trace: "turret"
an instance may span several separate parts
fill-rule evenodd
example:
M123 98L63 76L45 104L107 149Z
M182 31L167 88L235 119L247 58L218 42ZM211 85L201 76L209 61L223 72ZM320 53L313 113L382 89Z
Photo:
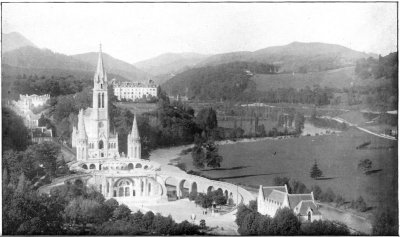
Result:
M87 136L85 126L83 113L83 109L81 109L79 113L78 120L78 128L76 140L76 146L77 160L87 160L88 153L87 150Z
M132 159L140 159L141 157L141 146L139 133L137 123L136 116L134 116L134 121L133 121L131 133L128 136L128 157Z

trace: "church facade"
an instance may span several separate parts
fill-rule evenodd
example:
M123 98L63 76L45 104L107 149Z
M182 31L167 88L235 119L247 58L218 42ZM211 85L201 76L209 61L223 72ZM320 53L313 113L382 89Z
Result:
M157 174L161 166L157 163L141 159L141 145L139 132L136 117L135 117L132 125L132 129L128 136L127 143L128 150L126 154L120 154L118 150L118 134L110 131L110 120L108 110L108 82L106 73L103 62L101 48L100 49L96 70L93 81L93 103L91 108L84 109L79 110L78 125L73 127L72 138L72 146L76 148L76 159L75 163L71 165L70 169L92 175L87 184L95 186L106 198L115 198L123 203L148 202L148 201L155 202L167 199L167 193L164 183Z

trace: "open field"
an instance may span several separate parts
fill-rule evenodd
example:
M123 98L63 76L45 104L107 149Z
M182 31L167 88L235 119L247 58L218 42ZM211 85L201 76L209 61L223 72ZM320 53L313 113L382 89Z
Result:
M337 194L341 195L348 201L355 199L361 195L369 206L376 206L382 203L391 204L397 199L397 142L384 139L350 128L348 131L333 135L294 138L278 140L266 140L257 142L220 145L220 153L224 158L221 169L207 169L200 172L207 176L234 183L256 186L261 185L273 185L273 178L279 176L286 176L304 182L308 188L315 184L325 190L329 187ZM373 173L367 176L357 169L357 165L360 159L370 159L373 164ZM319 180L309 178L309 170L316 159L325 177ZM181 159L186 165L188 170L193 168L190 153ZM357 150L355 147L367 141L371 141L370 147L377 149L367 149Z
M326 87L342 89L343 88L348 88L352 86L363 85L367 85L376 86L383 83L390 83L390 81L386 80L364 79L360 79L355 76L354 71L354 67L347 67L333 70L318 72L303 73L287 74L259 74L255 75L252 79L257 85L257 89L261 91L265 91L270 89L279 88L289 88L289 87L301 89L307 86L312 87L317 84L321 87Z

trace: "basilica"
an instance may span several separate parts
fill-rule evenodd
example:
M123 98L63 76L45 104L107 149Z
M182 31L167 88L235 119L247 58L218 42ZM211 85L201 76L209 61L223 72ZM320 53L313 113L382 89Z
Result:
M158 163L141 159L141 145L137 121L135 116L132 126L132 129L128 136L127 146L128 148L127 154L119 153L118 134L110 131L110 120L108 110L108 85L107 74L104 67L102 56L101 47L100 48L97 66L93 81L93 107L79 110L78 125L73 127L72 138L72 146L76 148L76 161L70 168L70 169L89 174L91 178L87 181L88 184L94 186L107 198L125 199L130 202L141 201L154 201L166 199L166 191L165 186L157 176L157 171L161 169Z

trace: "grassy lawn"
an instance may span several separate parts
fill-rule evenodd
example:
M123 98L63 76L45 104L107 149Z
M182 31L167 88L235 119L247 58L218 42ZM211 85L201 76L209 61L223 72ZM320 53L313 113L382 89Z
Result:
M347 131L334 135L295 138L278 140L268 140L255 142L220 145L220 153L224 158L221 169L211 169L201 170L204 175L229 182L254 186L263 185L273 185L273 178L279 176L285 176L296 179L306 184L307 188L317 183L324 191L329 187L337 194L341 194L348 201L355 199L361 195L369 206L376 206L380 203L393 203L397 198L397 142L380 138L352 128ZM369 158L373 163L373 173L367 176L357 169L358 160ZM319 180L310 179L309 170L316 159L325 177ZM371 141L370 147L388 147L383 149L369 149L357 150L355 147L367 141ZM191 155L189 154L181 158L188 170L193 169Z

